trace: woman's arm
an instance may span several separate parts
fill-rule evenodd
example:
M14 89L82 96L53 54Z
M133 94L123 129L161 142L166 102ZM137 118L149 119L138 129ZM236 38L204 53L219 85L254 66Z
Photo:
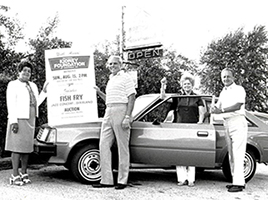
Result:
M101 91L97 86L94 86L94 88L99 96L105 101L106 101L106 94Z
M160 94L160 98L163 99L165 98L165 93L167 81L165 76L160 82L161 82Z
M47 81L46 80L43 86L43 88L38 97L38 105L39 107L46 98L47 98L47 94L48 86L49 82Z
M203 106L198 106L199 114L199 119L198 124L203 123L205 114L205 107Z
M16 82L10 81L7 87L6 95L6 99L8 112L8 116L10 124L17 123L18 123L17 114L18 110L17 105L17 95L18 84L17 86Z

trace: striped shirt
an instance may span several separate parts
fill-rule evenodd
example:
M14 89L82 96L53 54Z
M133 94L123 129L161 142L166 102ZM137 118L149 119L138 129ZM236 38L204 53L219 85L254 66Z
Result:
M132 79L129 74L128 74L123 71L119 71L116 75L112 75L111 73L106 89L106 104L115 103L128 103L128 97L132 94L136 94L136 89L135 91L134 83Z

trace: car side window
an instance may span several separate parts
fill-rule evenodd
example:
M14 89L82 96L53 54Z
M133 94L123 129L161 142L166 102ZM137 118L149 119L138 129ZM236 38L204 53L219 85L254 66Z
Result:
M164 122L166 118L167 117L170 110L171 104L170 102L166 101L165 102L159 105L155 106L155 108L149 112L138 121L151 122L153 122L157 120L160 123Z
M248 127L256 127L258 126L247 118L247 121Z
M167 100L166 100L160 104L157 105L140 119L139 120L139 121L148 122L156 122L156 121L160 123L170 123L174 122L174 118L176 118L176 116L174 116L177 104L180 97L174 97ZM208 116L204 119L204 123L209 123L209 116ZM202 100L204 104L205 108L206 112L207 110L207 106L205 100Z

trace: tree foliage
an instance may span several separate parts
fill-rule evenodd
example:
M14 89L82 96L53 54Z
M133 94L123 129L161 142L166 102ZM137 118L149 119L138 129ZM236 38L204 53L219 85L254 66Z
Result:
M139 96L144 94L155 93L159 93L160 91L161 84L160 82L163 77L166 77L168 82L166 91L176 93L180 88L179 80L183 72L187 71L193 74L197 71L197 65L192 61L179 54L174 50L164 49L164 53L163 57L137 60L136 63L137 67L132 67L137 70L138 74L138 82L137 95Z
M0 117L2 121L0 128L0 156L4 155L3 147L4 149L4 141L7 123L7 118L6 95L6 90L8 82L16 77L16 65L23 56L24 58L24 54L20 53L16 53L13 48L18 41L24 37L21 32L22 28L19 24L17 19L5 16L9 9L8 7L0 5L0 108L1 112L0 113Z
M15 64L20 60L21 54L18 54L14 52L15 51L8 48L5 48L4 45L0 39L0 108L1 112L0 113L0 117L2 121L0 128L1 128L0 135L0 139L2 134L1 133L5 132L7 123L7 117L6 96L6 91L7 85L9 81L15 78L16 74L16 66ZM3 140L0 140L1 144L0 145L0 155L2 155L1 149L1 145L3 148Z
M102 52L97 49L96 49L94 53L94 63L96 82L96 86L98 86L104 93L105 91L106 85L108 81L109 77L109 71L106 67L106 63L108 59L109 53L106 52L108 51ZM98 111L98 116L104 116L105 108L105 102L98 96L97 95Z
M125 64L126 71L137 70L138 86L136 89L137 93L137 97L144 94L159 93L161 85L160 80L164 77L166 77L168 81L167 88L167 92L172 92L176 93L180 88L179 81L181 75L184 71L188 71L194 74L197 70L197 65L192 61L182 56L177 54L175 50L164 49L164 53L163 57L156 58L140 59ZM118 48L112 48L110 43L106 43L105 48L102 47L103 51L96 49L94 53L94 59L96 79L96 84L104 93L108 81L110 72L106 67L107 58L111 55L119 55ZM99 116L102 117L105 111L105 102L98 97L98 108Z
M17 75L16 70L17 64L24 58L32 62L34 66L34 70L30 79L36 83L40 91L42 88L45 81L45 50L59 48L64 48L71 47L72 43L64 41L57 37L53 37L53 33L57 27L59 20L57 15L53 19L49 19L48 24L41 28L36 38L29 40L29 45L31 48L31 53L17 53L13 50L9 48L6 48L0 36L0 64L1 96L3 100L1 106L3 111L1 117L5 121L2 124L1 129L2 137L1 141L2 143L5 136L7 114L5 100L5 94L7 83L11 80L15 80ZM164 52L164 56L159 58L144 59L136 60L132 65L126 65L126 70L137 70L138 74L138 81L137 96L152 93L159 93L160 87L160 81L163 77L167 77L168 83L167 92L177 92L180 86L178 82L183 71L196 72L197 67L193 62L171 50L165 49ZM96 48L94 52L94 60L96 81L96 85L104 92L109 78L110 73L106 66L107 59L111 55L119 55L119 39L117 36L115 41L111 42L106 41L102 44L102 48ZM46 103L43 103L39 109L39 117L36 123L37 126L47 122L47 112ZM100 117L104 116L105 108L105 102L98 97L98 112ZM16 33L11 31L9 34Z
M20 40L24 38L24 36L22 32L23 28L23 26L22 26L17 18L13 18L9 17L6 15L10 8L6 6L0 5L0 40L4 43L10 48L14 47L17 43Z
M72 43L70 42L63 41L63 40L56 37L53 37L53 34L59 22L59 20L57 14L54 18L50 19L48 19L48 24L43 27L40 28L39 33L34 39L30 39L29 44L32 50L32 54L28 55L28 60L32 62L34 66L34 71L31 78L37 85L39 89L40 90L41 90L46 79L45 66L45 50L61 48L66 48L71 47ZM40 116L37 121L37 126L47 122L47 114L46 103L44 103L44 104L40 106Z
M1 80L4 80L2 81L13 79L16 74L16 64L20 59L20 58L24 57L24 54L20 53L16 53L13 48L20 39L23 39L22 29L23 29L19 22L17 18L11 18L7 16L7 12L8 12L10 8L5 6L0 5L0 63L1 69L0 67Z
M253 31L245 34L242 29L238 29L236 32L228 34L224 37L208 45L207 49L201 57L201 64L203 65L203 69L198 73L201 77L201 84L204 92L218 96L223 86L220 77L221 70L226 67L232 68L235 74L236 83L241 85L245 88L247 95L246 104L246 108L250 110L263 111L267 111L267 80L268 76L267 65L267 55L268 51L267 42L268 41L267 34L264 26L254 27Z

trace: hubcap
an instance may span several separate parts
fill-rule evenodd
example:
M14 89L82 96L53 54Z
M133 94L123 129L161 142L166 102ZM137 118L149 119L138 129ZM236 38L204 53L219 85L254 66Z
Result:
M89 181L96 181L100 180L101 177L100 172L100 164L99 151L97 150L89 150L84 153L79 160L78 166L79 172L83 178Z
M244 171L245 179L249 177L252 172L253 168L253 164L254 164L252 159L251 156L248 155L248 153L246 153L244 163Z

